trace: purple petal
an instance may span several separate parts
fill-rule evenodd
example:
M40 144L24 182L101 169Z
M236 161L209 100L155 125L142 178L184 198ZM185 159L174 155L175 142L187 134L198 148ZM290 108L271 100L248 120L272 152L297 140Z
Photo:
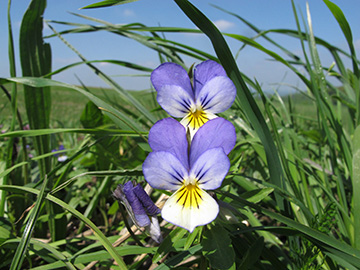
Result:
M166 151L171 153L181 161L185 168L189 168L188 156L187 152L188 144L186 136L186 131L184 127L176 120L172 118L166 118L159 121L150 129L149 136L149 144L153 151Z
M224 111L230 108L235 99L236 95L236 90L235 86L231 80L227 77L223 76L217 76L206 82L205 84L199 92L197 92L196 103L197 106L202 108L204 111L214 113L219 113Z
M61 150L65 150L65 147L62 145L60 145L58 150L61 151Z
M188 177L188 173L186 168L182 164L174 155L168 152L164 151L159 151L150 153L144 162L142 167L145 179L152 187L156 189L171 190L175 190L179 188L182 184L184 180Z
M154 203L149 196L145 191L139 183L138 185L133 188L133 190L136 196L139 200L145 209L146 213L151 216L154 216L160 213L161 212L160 210Z
M173 63L163 63L151 73L151 81L156 91L161 90L164 86L169 85L178 86L188 93L190 97L194 98L194 96L190 80L186 71L183 67L177 64Z
M200 188L202 189L209 190L215 189L221 186L222 181L228 172L230 167L230 163L229 159L221 148L213 148L203 153L196 161L193 165L189 174L191 179L196 179Z
M133 186L130 180L123 185L122 190L125 195L126 199L130 205L135 218L136 223L141 227L144 227L150 225L150 220L148 216L145 211L144 207L143 206L136 196L133 190Z
M185 91L182 87L175 85L165 85L160 89L158 91L157 100L161 107L170 115L174 117L183 117L191 111L195 107L195 103L194 98Z
M200 91L205 84L213 78L219 76L227 76L225 71L221 65L216 62L211 60L208 60L201 63L195 67L194 72L194 84L195 96L197 96L199 91Z
M222 118L218 117L207 122L198 130L193 139L191 144L190 155L190 168L192 165L198 158L204 152L209 149L221 147L227 156L235 145L236 141L236 132L234 127L232 123Z

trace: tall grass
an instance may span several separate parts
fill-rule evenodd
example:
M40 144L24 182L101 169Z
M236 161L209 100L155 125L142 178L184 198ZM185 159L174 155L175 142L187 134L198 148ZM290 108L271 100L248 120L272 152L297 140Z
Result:
M1 257L0 268L19 269L23 268L44 269L66 268L75 269L105 268L120 269L171 269L175 268L226 269L360 269L360 263L360 168L359 120L360 110L359 61L355 53L350 26L341 10L329 0L323 0L338 23L349 45L348 53L317 37L313 31L310 9L306 6L306 14L299 16L297 9L292 5L297 29L273 29L261 30L240 16L217 6L217 8L238 19L257 33L252 39L235 33L221 33L203 13L186 0L174 1L199 30L176 27L147 27L140 23L118 25L88 17L89 24L73 24L69 22L47 21L54 33L50 38L58 38L79 56L78 62L55 71L50 71L50 48L42 36L43 14L46 2L41 0L33 0L23 18L20 40L23 77L17 77L13 65L15 58L13 40L9 38L11 78L0 78L2 89L11 95L12 120L6 133L0 135L2 145L0 157L5 159L1 162L0 247ZM237 140L235 148L230 154L231 168L221 188L215 191L217 198L228 205L213 223L198 228L192 233L162 221L161 225L164 241L159 245L155 244L148 235L132 225L125 212L110 195L117 185L131 179L144 184L141 165L150 150L146 136L153 123L167 116L156 103L154 93L131 94L92 63L104 61L150 74L151 70L133 63L111 60L89 61L81 54L81 48L75 48L65 39L68 34L105 31L140 43L158 53L160 62L171 61L185 66L183 57L191 57L195 62L210 59L220 62L238 89L235 104L220 116L230 120L236 126ZM306 88L297 96L266 95L257 81L249 78L238 69L232 52L226 43L225 36L239 42L239 46L250 46L260 51L286 67L303 81ZM50 89L65 89L88 100L82 111L74 114L82 126L71 127L66 124L60 128L50 120L50 93ZM79 87L50 79L51 74L59 73L78 65L86 65L113 90L113 94L100 93L84 85ZM214 48L215 55L164 37L168 33L197 33L208 37ZM282 44L270 37L269 32L297 39L303 52L299 55L292 53ZM319 45L328 50L333 57L334 65L330 71L323 67L318 52ZM18 114L17 86L25 87L23 101L26 105L26 118L23 111ZM262 37L285 53L285 58L256 42ZM154 190L150 196L160 207L166 194ZM91 8L99 8L130 1L102 1ZM341 83L341 87L335 87L325 74L331 74ZM68 29L59 33L56 29L58 24L67 25ZM66 162L57 161L58 154L67 154ZM23 130L23 118L30 124L30 130ZM221 218L226 214L233 216L233 223ZM51 152L61 144L66 148L61 152ZM344 61L351 59L352 67L347 69ZM12 36L10 13L9 14L9 36ZM312 109L309 114L300 103ZM26 46L34 35L33 46ZM299 72L300 68L306 69L306 74Z

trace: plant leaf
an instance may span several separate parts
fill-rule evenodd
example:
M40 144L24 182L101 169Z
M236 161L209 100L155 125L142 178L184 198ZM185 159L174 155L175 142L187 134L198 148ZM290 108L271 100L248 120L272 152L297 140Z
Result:
M134 2L139 1L137 0L105 0L103 1L88 5L80 9L82 9L100 8L107 7L117 5L119 5Z
M215 225L204 231L203 236L201 243L203 247L203 255L210 261L210 265L214 268L219 269L228 269L234 264L235 260L235 253L232 246L230 237L227 231L223 227L219 225Z

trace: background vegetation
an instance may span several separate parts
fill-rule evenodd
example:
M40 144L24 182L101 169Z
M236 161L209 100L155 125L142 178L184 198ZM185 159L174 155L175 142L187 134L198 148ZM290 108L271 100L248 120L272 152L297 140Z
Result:
M94 89L85 85L75 86L52 80L50 75L72 68L72 64L56 71L51 71L51 49L42 35L45 0L33 0L23 18L20 34L21 75L15 72L10 11L8 15L10 78L1 78L0 159L0 249L2 269L92 269L354 269L360 269L360 106L359 61L356 56L350 27L342 11L329 0L323 0L338 22L350 48L346 52L313 35L310 10L303 17L293 8L298 29L269 29L263 32L236 14L231 14L245 23L258 34L252 38L235 34L223 34L194 6L186 0L174 1L200 30L178 28L145 26L139 23L120 26L88 17L89 24L72 24L68 22L47 22L55 34L51 37L62 41L79 56L82 65L86 65L109 85L109 89ZM132 224L123 207L114 200L112 192L118 184L133 179L145 186L141 165L150 150L146 138L149 130L156 121L168 116L156 103L154 91L131 93L123 88L81 55L81 48L73 48L66 40L66 34L105 31L132 39L156 51L159 57L159 63L169 61L184 65L182 58L190 55L196 63L210 58L221 63L237 88L237 98L232 108L220 115L235 124L237 132L237 145L230 154L231 168L221 188L215 191L217 198L226 203L215 222L198 228L192 233L161 220L161 225L164 241L159 245L153 242L147 234ZM260 85L240 72L223 36L237 40L240 46L252 46L284 65L304 82L306 90L294 96L265 95ZM216 55L166 39L164 33L173 32L195 32L204 33L212 42ZM279 44L267 35L272 32L297 38L303 53L296 55L286 49L286 44ZM323 67L317 51L320 46L328 50L333 58L334 64L330 67ZM259 37L265 38L287 54L286 59L256 42ZM113 60L112 63L150 74L151 70L138 65ZM150 196L161 207L167 194L153 189ZM98 8L132 1L107 0L86 8ZM332 75L342 84L337 88L327 79ZM68 30L56 32L56 24L68 25ZM59 155L67 155L67 160L59 162ZM352 63L349 69L344 64L348 59ZM299 72L300 68L306 70L306 74Z

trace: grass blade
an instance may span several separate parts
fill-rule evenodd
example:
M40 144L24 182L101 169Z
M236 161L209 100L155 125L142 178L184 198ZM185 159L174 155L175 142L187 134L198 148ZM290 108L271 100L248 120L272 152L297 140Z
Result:
M83 9L101 8L106 7L117 5L129 3L139 1L137 0L105 0L100 2L88 5L82 8Z
M263 144L265 149L272 183L280 187L284 187L284 178L277 150L269 130L261 113L253 97L245 83L228 46L223 36L210 20L188 1L182 0L174 0L183 11L193 22L201 30L208 36L212 43L216 53L225 70L234 83L237 89L236 105L244 111L247 117L253 126ZM274 195L281 210L285 210L286 206L286 202L277 194Z
M41 206L43 202L46 195L45 191L48 181L46 176L45 178L42 187L40 191L37 191L37 199L35 203L35 205L30 214L30 218L27 222L25 229L20 242L18 246L12 262L10 268L10 270L12 270L21 269L22 263L25 257L25 253L30 242L32 235L33 230L38 217L40 212Z
M46 199L58 205L72 214L87 225L92 230L94 234L111 256L116 262L122 270L127 269L125 264L120 256L112 245L103 233L97 227L93 222L78 211L66 203L59 199L54 196L47 194ZM0 187L0 189L15 192L22 192L31 193L37 195L40 193L38 190L30 188L17 186L4 185ZM18 269L17 267L13 269Z
M353 177L352 179L353 191L352 206L353 204L352 213L354 221L354 247L360 249L360 126L358 126L355 131L353 139Z
M15 60L14 47L12 31L10 12L11 0L9 0L8 5L7 15L8 19L8 34L9 40L8 44L9 54L9 58L10 72L11 76L16 76ZM12 118L10 126L10 131L14 131L15 127L17 112L17 89L16 84L12 84L11 100L12 114ZM7 147L7 155L5 169L11 167L12 163L12 159L13 147L14 139L11 138L8 142ZM4 215L5 210L6 192L2 191L0 194L0 218ZM2 180L2 184L7 184L9 180L10 175L5 175Z
M27 76L40 77L51 72L51 49L49 44L44 43L42 34L43 26L43 16L46 6L46 0L32 0L23 17L20 30L20 58L23 76ZM24 86L24 95L26 111L29 123L31 129L45 129L49 127L51 107L51 93L49 88L44 87L36 89L29 86ZM40 136L34 138L34 146L38 156L50 152L50 138L48 135ZM48 225L50 230L51 238L54 240L61 237L65 227L60 224L56 225L54 219L49 219ZM49 157L38 161L40 174L40 178L44 179L51 170L51 161ZM50 204L47 204L47 210L49 215L54 216L54 210ZM52 180L50 176L49 181L49 186L52 186Z
M151 123L155 123L156 122L156 118L137 100L130 94L118 84L108 76L92 64L83 56L72 46L58 33L57 33L53 27L49 25L50 29L71 49L85 62L94 72L110 86L119 93L120 96L124 98L124 100L128 101L143 114L143 116L147 118Z
M339 7L335 4L328 0L323 0L327 6L334 16L338 23L347 41L352 57L353 64L353 68L355 75L359 78L360 78L360 74L359 69L357 64L356 55L355 49L353 43L353 38L351 29L349 24L345 16Z
M21 78L16 78L0 79L0 84L5 83L9 81L15 82L34 87L46 87L57 86L72 89L82 94L93 102L99 107L104 108L111 113L106 112L108 115L120 128L125 129L130 128L139 132L143 130L138 123L133 120L123 113L109 105L102 100L91 93L84 90L78 87L49 79L43 78L23 77ZM117 117L113 116L116 115Z

